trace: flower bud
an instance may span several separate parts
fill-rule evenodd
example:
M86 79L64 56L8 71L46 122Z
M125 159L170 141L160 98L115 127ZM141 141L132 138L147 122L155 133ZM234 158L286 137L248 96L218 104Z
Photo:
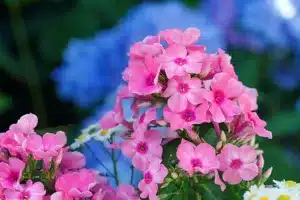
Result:
M258 156L262 154L263 154L263 150L256 150L257 157Z
M264 159L261 153L258 157L258 159L257 164L260 169L262 169L264 166Z
M254 146L255 144L256 137L255 136L251 139L250 143L250 146Z
M227 138L226 139L226 135L224 131L221 131L221 136L220 137L222 142L226 142Z
M218 151L222 148L223 144L222 141L219 141L216 146L216 150Z
M171 176L173 179L177 179L178 178L178 174L175 172L173 172L172 171Z
M266 180L270 177L272 173L273 167L270 167L268 170L263 173L263 178Z

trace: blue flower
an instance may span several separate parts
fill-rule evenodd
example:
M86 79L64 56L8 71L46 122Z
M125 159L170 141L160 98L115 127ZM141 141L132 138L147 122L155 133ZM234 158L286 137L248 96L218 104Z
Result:
M124 43L123 33L116 29L102 32L91 39L83 40L74 39L70 41L68 47L64 53L64 58L62 66L54 71L53 78L56 82L59 96L63 99L72 101L76 104L83 107L87 107L102 100L106 95L108 93L115 90L118 85L122 82L121 74L126 64L126 53L127 49Z
M109 93L115 90L117 86L121 83L121 73L126 66L128 60L126 55L131 45L135 42L141 40L146 36L156 34L160 31L169 28L179 28L184 29L192 26L200 28L202 32L200 43L207 45L210 51L216 51L218 47L225 48L225 43L223 33L217 26L213 24L205 14L198 11L187 8L183 4L176 2L169 2L167 3L144 3L131 10L118 26L108 31L101 32L93 38L85 40L81 40L75 39L71 40L65 52L62 66L53 72L53 77L56 82L59 96L63 99L71 101L82 107L86 107L99 102Z

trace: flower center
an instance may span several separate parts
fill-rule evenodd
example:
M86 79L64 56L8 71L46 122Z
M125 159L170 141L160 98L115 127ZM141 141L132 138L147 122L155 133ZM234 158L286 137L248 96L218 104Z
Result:
M19 174L15 172L11 172L8 178L8 180L10 180L12 182L17 182L19 177Z
M146 184L150 184L151 183L153 178L151 173L150 172L146 172L144 175L144 180Z
M154 85L155 75L153 74L149 74L146 78L146 85L149 86L153 86ZM139 76L138 73L137 76Z
M139 142L137 145L137 152L139 152L141 154L146 154L148 150L148 146L146 142Z
M184 83L180 83L177 87L177 89L179 93L183 93L183 94L188 92L189 88L189 85Z
M178 58L175 59L174 62L175 63L180 66L182 66L186 64L187 64L187 60L183 58L178 57Z
M268 200L270 199L266 196L264 196L259 199L261 200Z
M214 93L214 97L215 101L217 104L221 104L225 98L225 96L223 92L218 90L219 91L215 91Z
M278 200L291 200L291 197L289 195L283 194L284 195L280 195L277 199Z
M103 129L99 132L100 136L105 136L110 132L108 130L104 129Z
M236 170L240 168L242 168L240 167L244 164L243 163L240 159L236 159L232 160L232 161L230 165L231 168Z
M186 122L190 122L195 120L196 119L195 112L191 110L186 110L182 112L181 115L182 119L186 121Z
M31 196L29 192L23 192L22 195L23 199L26 200L30 199Z
M191 163L193 167L194 168L198 167L201 168L202 167L202 163L200 159L193 159L192 158Z

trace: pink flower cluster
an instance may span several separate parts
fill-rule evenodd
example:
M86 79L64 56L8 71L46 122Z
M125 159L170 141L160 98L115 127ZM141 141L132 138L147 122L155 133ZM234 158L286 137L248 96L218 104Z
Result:
M39 119L34 114L28 114L21 117L16 124L11 125L8 131L0 134L0 199L13 200L73 200L78 199L105 200L137 200L139 199L135 190L131 185L121 185L115 190L109 185L107 179L96 171L85 168L85 158L80 152L69 152L66 143L66 137L65 133L60 131L56 133L47 133L41 136L34 131Z
M123 74L123 78L128 84L118 92L115 108L106 114L99 122L103 129L108 129L121 124L127 127L128 131L124 136L124 141L121 145L122 153L132 159L133 166L143 172L144 178L139 184L142 198L157 199L157 193L160 185L168 174L168 170L162 163L163 148L169 140L176 138L183 138L181 143L177 148L178 167L190 175L197 174L205 175L214 174L216 183L225 188L223 181L233 184L252 180L258 175L260 170L257 159L257 150L249 143L256 135L272 139L272 134L265 129L266 123L257 116L257 90L244 86L238 78L231 63L231 57L222 50L212 54L207 52L205 46L198 45L197 41L200 37L200 30L191 27L185 30L171 29L160 32L157 36L148 36L142 41L136 43L130 48L128 65ZM197 129L204 124L211 124L214 129L219 140L217 147L205 142L202 136L208 134ZM124 119L122 101L129 98L133 100L132 109L133 115L131 120ZM222 125L226 125L226 130L221 130ZM219 173L223 174L221 180Z

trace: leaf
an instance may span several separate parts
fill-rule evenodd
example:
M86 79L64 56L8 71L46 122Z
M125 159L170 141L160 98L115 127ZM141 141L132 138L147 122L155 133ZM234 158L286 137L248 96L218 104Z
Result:
M273 137L279 136L283 136L287 134L294 134L298 131L300 130L300 115L298 112L294 111L288 111L284 112L281 112L274 116L268 120L267 119L268 125L268 129L273 132Z
M176 164L177 164L178 160L176 156L176 154L177 148L181 141L180 139L175 139L177 140L172 140L172 141L163 146L163 163L166 167L173 166Z

